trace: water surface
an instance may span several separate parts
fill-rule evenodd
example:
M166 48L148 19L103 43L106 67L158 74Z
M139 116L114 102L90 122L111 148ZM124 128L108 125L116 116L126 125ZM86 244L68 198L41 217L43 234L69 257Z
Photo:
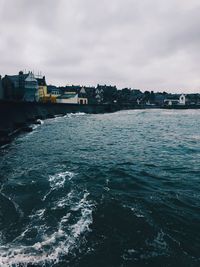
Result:
M47 120L31 133L19 137L10 145L0 150L0 266L72 266L89 267L103 266L107 267L144 266L200 266L200 110L133 110L107 114L88 115L84 114L68 115Z

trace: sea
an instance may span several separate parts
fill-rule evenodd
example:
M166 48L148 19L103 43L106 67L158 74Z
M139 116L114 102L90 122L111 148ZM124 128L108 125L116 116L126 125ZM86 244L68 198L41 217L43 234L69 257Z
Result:
M0 148L0 267L44 266L51 267L173 267L200 267L200 110L156 110L133 110L102 114L88 114L80 113L67 115L41 121L41 125L33 125L33 132L19 135L11 144Z

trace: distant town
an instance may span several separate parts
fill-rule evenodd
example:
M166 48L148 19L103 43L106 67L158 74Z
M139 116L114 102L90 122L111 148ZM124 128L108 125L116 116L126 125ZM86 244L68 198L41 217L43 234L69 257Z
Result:
M90 86L92 87L77 85L68 85L60 87L53 85L48 85L45 76L34 75L33 72L24 73L22 70L17 75L6 75L2 78L0 75L0 101L14 101L50 103L75 104L79 105L115 104L123 108L146 107L162 107L185 106L200 106L200 94L175 94L171 94L166 92L142 91L140 89L128 88L119 89L115 86L107 85L97 85L96 87Z

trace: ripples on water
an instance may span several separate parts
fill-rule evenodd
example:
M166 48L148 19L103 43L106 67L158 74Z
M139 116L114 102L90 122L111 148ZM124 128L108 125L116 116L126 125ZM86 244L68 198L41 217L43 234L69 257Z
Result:
M110 267L123 266L200 266L200 110L183 110L179 111L167 110L134 110L107 114L90 115L82 114L72 114L47 120L40 126L35 128L33 132L19 137L9 146L0 150L0 182L1 186L0 197L0 266L92 266L105 266Z

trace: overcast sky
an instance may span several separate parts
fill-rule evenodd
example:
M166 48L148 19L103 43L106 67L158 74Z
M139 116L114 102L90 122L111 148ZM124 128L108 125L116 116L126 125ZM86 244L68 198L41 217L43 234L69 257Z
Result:
M41 71L46 77L48 83L59 85L73 84L94 85L98 83L116 85L120 88L125 87L139 88L143 90L149 90L175 92L200 92L200 0L75 0L0 0L0 75L19 73L18 70L28 70Z

